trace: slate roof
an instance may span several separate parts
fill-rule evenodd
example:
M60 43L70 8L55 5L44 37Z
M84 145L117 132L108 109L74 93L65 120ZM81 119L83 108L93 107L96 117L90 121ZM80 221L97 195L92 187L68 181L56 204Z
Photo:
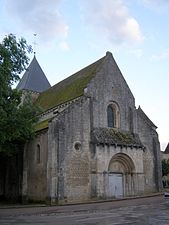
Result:
M76 73L58 83L46 91L40 94L40 95L36 101L36 104L39 106L45 111L49 109L53 108L61 104L65 103L83 95L85 87L86 87L89 82L96 74L96 72L100 67L104 60L106 56L105 56L94 63L88 66Z
M144 148L144 147L141 142L138 135L136 134L125 131L121 131L113 129L114 128L96 128L92 130L91 137L92 143L97 144L117 145L122 146L127 146L139 148Z
M164 152L162 153L166 154L169 154L169 142Z
M42 92L46 90L51 87L51 86L45 75L40 66L35 56L34 57L29 66L26 70L26 71L18 84L16 88L20 90L28 90L41 93Z

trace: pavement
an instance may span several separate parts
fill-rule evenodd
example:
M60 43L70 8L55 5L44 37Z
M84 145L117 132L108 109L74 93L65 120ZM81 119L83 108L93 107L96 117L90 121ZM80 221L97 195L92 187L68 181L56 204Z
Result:
M28 224L39 225L91 225L155 225L169 225L169 200L165 198L163 194L157 195L147 196L140 198L136 198L128 199L117 201L103 201L98 203L78 204L59 206L42 206L34 207L35 206L27 207L0 208L0 225L24 225Z

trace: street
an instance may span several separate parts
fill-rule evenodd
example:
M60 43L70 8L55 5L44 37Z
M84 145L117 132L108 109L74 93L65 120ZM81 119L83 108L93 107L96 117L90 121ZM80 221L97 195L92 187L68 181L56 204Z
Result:
M86 204L73 205L61 206L36 207L4 208L0 208L0 225L9 225L11 224L16 225L20 224L23 225L29 224L38 225L78 225L131 225L169 225L169 201L166 200L163 195L151 197L135 199L115 201L98 203Z

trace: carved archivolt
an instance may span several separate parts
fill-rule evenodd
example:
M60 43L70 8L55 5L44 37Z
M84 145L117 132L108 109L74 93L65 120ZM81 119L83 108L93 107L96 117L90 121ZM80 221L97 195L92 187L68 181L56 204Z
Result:
M123 173L123 174L127 173L131 174L132 173L135 171L135 167L132 159L127 155L123 153L119 153L115 155L114 155L110 161L108 169L109 172L119 173Z

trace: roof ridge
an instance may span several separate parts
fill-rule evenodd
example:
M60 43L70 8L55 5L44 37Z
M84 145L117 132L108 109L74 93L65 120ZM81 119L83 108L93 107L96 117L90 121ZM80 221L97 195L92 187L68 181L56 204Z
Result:
M53 87L58 85L63 82L64 82L69 79L77 75L81 72L92 66L98 62L105 58L105 56L96 61L81 69L74 73L62 80L57 83L50 88L54 88Z
M29 64L28 68L26 70L28 73L31 72L32 69L32 65L35 57L35 54L30 64ZM30 79L30 76L27 76L27 79L26 79L25 86L27 86L28 83ZM28 75L30 75L28 74Z
M72 100L83 95L84 93L84 89L96 74L97 73L99 68L102 64L106 56L105 56L94 62L82 69L59 82L47 90L45 92L41 93L36 102L36 104L42 107L45 111L55 107L60 104L64 103L64 102Z

